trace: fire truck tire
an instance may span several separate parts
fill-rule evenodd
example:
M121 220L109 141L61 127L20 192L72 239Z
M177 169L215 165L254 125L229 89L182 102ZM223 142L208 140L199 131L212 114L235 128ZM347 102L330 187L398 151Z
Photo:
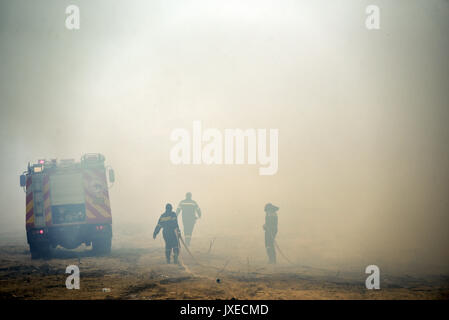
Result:
M100 239L94 240L92 243L94 253L98 255L100 255L109 254L111 251L111 238L102 238Z
M29 245L30 247L31 258L32 260L39 259L40 257L40 252L35 244L30 243Z
M52 252L50 246L50 244L44 243L40 243L38 244L34 243L30 243L30 247L31 259L33 260L42 258L45 259L50 259L52 256Z
M47 260L52 258L52 252L50 244L44 243L46 244L42 244L41 248L40 246L40 250L41 256L42 258Z

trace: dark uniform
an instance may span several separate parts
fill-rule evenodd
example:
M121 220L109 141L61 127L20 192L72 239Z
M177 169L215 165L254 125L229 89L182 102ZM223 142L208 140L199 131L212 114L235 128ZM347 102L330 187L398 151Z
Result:
M277 234L278 228L278 220L277 211L279 208L269 203L265 207L266 216L265 217L265 223L263 227L265 231L265 245L269 260L269 264L275 264L276 262L275 238Z
M201 217L202 213L198 205L195 201L191 199L192 195L189 191L186 195L186 199L182 200L179 204L176 212L177 216L182 210L182 218L184 230L185 241L186 245L189 245L191 240L193 230L197 219Z
M162 227L163 231L162 232L166 247L166 257L167 263L170 263L171 251L173 250L174 259L173 260L176 265L178 263L179 247L179 243L178 236L179 228L177 220L177 216L175 212L173 212L171 204L166 204L166 210L161 216L155 229L153 235L154 240Z

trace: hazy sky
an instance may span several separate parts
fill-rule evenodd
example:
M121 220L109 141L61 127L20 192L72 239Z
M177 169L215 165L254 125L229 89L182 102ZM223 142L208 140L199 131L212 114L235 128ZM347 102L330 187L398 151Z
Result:
M380 252L387 257L407 257L411 253L433 264L449 266L449 165L449 36L449 2L441 0L423 1L244 1L42 1L0 0L0 163L3 173L0 182L0 231L24 229L25 196L19 185L19 176L30 161L42 158L78 158L86 152L101 152L116 172L116 183L110 192L114 224L147 224L150 233L166 202L178 203L189 190L203 209L204 216L197 233L261 233L264 203L272 202L280 206L280 236L296 241L341 242L349 252ZM201 120L204 128L279 128L279 170L275 176L258 176L258 165L222 166L215 165L175 166L169 160L171 130L178 128L191 129L193 120ZM65 7L77 3L81 12L81 30L70 31L65 28ZM380 6L380 30L365 29L366 8L370 3Z

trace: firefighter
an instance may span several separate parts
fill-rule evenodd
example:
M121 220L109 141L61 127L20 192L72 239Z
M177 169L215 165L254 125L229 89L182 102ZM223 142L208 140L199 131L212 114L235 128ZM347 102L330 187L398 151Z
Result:
M186 199L182 200L179 204L176 212L177 216L182 210L182 218L184 231L185 241L186 245L189 246L191 239L194 226L197 219L201 218L201 210L196 202L192 199L192 195L189 191L186 195Z
M265 231L265 245L269 260L269 264L276 264L275 238L278 230L278 220L277 211L279 208L275 206L270 203L267 203L264 210L266 213L265 220L265 224L262 226Z
M166 206L166 210L161 216L156 227L153 234L153 239L155 239L159 232L162 227L163 231L162 232L166 247L165 248L166 258L168 265L170 262L172 249L174 258L173 260L174 264L178 264L179 246L179 239L178 241L179 229L176 213L172 211L172 205L168 203Z

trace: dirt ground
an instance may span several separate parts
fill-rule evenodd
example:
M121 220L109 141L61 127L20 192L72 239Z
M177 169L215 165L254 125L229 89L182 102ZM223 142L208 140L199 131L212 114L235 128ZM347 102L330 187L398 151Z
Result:
M362 272L337 271L310 266L292 265L284 261L275 266L270 266L260 260L225 253L238 251L238 244L225 240L220 249L217 241L206 238L197 238L191 248L194 258L190 257L186 251L182 251L182 266L165 264L161 239L154 240L145 235L129 233L114 235L112 253L107 257L94 257L89 248L82 247L74 251L56 248L51 260L31 260L26 241L22 235L0 235L0 299L233 299L424 299L449 299L449 275L439 275L422 277L381 274L381 290L366 290L365 285L366 275ZM80 270L80 290L68 290L65 285L67 275L65 271L68 265L77 265Z

